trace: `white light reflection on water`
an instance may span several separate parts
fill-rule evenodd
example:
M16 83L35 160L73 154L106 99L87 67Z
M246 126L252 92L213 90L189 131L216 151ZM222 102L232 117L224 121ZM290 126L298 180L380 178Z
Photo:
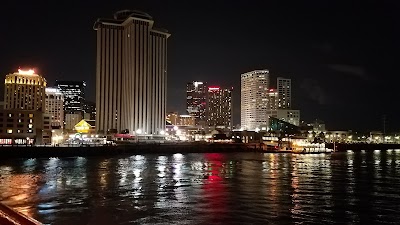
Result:
M400 218L397 210L400 206L400 151L391 151L378 153L372 152L336 153L323 155L261 154L257 153L205 154L161 155L149 154L144 156L92 158L37 159L35 167L26 160L0 163L0 200L47 224L67 225L102 224L397 224ZM55 181L55 187L46 194L37 192L49 186L47 181ZM102 175L105 183L101 185ZM33 170L25 168L32 166Z

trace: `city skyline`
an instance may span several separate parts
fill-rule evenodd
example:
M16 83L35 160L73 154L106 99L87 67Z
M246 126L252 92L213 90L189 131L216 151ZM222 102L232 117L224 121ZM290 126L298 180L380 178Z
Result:
M216 83L239 90L240 74L253 70L265 68L270 70L273 77L281 76L292 79L293 87L292 93L294 108L302 110L302 118L307 121L319 118L326 122L327 127L334 129L355 129L382 130L383 115L386 115L386 130L395 130L400 124L396 116L399 112L395 107L391 107L393 99L398 97L395 84L399 82L397 77L393 77L397 72L397 66L394 55L400 48L396 41L398 34L393 28L399 18L394 12L399 8L397 3L367 3L351 5L340 2L330 3L329 8L320 3L293 3L289 8L283 4L272 4L268 6L267 14L276 19L270 20L262 15L262 3L244 4L223 2L215 4L211 7L200 4L191 5L160 2L129 4L118 2L112 3L96 2L96 9L92 8L93 3L87 2L74 6L52 3L11 3L4 7L4 14L0 16L4 20L8 21L1 44L4 54L0 56L0 72L5 75L21 66L34 67L52 84L56 79L88 80L88 99L94 101L95 85L95 35L91 29L95 19L126 8L144 11L155 17L160 27L166 27L174 34L170 41L169 69L167 111L182 111L185 99L184 86L188 80L206 80L210 83ZM21 32L21 23L32 20L32 26L26 28L25 33L36 33L28 39L22 35L14 35ZM238 90L234 95L234 125L238 124L239 103ZM47 18L61 16L66 19L57 22L57 26ZM66 12L51 10L63 6ZM209 15L205 19L202 15L205 11ZM233 30L239 30L238 34L233 35ZM186 10L176 10L181 6ZM370 110L373 101L374 110ZM234 22L227 22L229 17ZM249 37L248 32L254 32ZM238 12L242 15L239 20Z

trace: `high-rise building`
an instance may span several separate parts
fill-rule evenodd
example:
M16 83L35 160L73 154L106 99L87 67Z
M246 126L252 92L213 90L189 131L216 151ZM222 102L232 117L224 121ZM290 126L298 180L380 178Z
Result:
M277 78L277 79L278 99L279 97L278 104L278 108L281 109L291 109L292 106L291 101L291 79L284 78L280 77Z
M278 108L278 100L279 102L278 98L279 94L278 96L278 91L275 89L269 89L267 94L268 98L268 109L271 110L277 110Z
M268 99L269 77L269 70L255 70L241 75L241 129L246 130L267 129L268 123L267 108L268 110Z
M63 128L64 112L64 108L63 110L64 104L64 99L63 95L59 89L55 88L46 88L45 91L46 96L45 101L45 113L51 115L51 119L50 124L53 127L58 127L62 129Z
M37 110L44 112L45 107L45 95L46 79L40 75L36 74L34 70L27 70L27 71L18 69L18 72L13 73L6 76L5 81L5 93L4 97L5 105L4 109Z
M56 80L56 86L61 92L64 96L64 113L67 114L83 114L84 110L83 111L85 100L85 91L86 85L85 81L60 81Z
M232 88L222 88L215 86L211 86L213 87L208 87L207 118L207 126L224 129L231 129L232 127Z
M153 18L145 13L132 10L123 10L115 13L113 19L98 19L94 25L97 35L97 58L96 81L96 130L104 132L111 130L124 131L129 130L130 133L143 134L160 134L165 133L167 69L167 40L170 35L166 30L155 28Z
M88 120L95 120L96 116L96 107L95 103L90 101L86 101L84 105L84 114L83 119Z
M191 82L188 82L186 87L187 93L186 108L189 115L194 117L195 119L195 125L199 125L204 126L206 125L206 115L207 93L207 86L205 82L195 81Z

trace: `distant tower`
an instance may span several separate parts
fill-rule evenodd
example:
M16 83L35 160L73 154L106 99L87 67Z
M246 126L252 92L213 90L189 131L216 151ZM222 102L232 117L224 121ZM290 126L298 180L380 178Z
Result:
M51 115L51 126L63 128L64 112L64 99L63 95L59 89L55 88L46 88L45 90L46 94L45 103L45 113Z
M13 73L6 76L5 81L5 93L4 97L5 105L4 109L12 109L35 110L39 110L44 112L45 108L45 89L47 84L46 79L39 75L34 72L34 70L27 70L27 71L18 69L18 72Z
M85 96L86 82L84 81L61 81L57 80L56 82L56 86L59 91L64 95L64 110L65 114L79 114L83 116L85 100Z
M269 70L255 70L241 75L241 128L247 130L252 130L265 128L266 130L268 123L268 118L267 114L268 102L269 75Z
M283 77L278 77L277 80L278 98L279 98L278 103L278 108L281 109L291 109L292 106L291 101L291 90L292 88L291 83L291 79L281 78Z
M222 88L215 86L213 87L208 87L207 116L207 122L209 127L213 127L220 128L228 130L232 130L232 88Z
M278 91L275 89L269 89L267 94L268 96L268 109L271 110L277 110L278 108L278 102L279 100L278 98L279 94L278 96Z
M207 92L207 83L198 81L194 81L192 82L187 83L186 92L187 94L186 107L188 114L194 117L195 119L195 125L200 125L205 126L206 124Z
M154 22L151 16L143 12L132 10L123 10L115 13L113 19L98 19L94 25L97 35L97 58L96 81L96 129L105 133L109 131L117 132L129 130L130 134L161 134L165 133L167 70L167 40L170 35L165 29L158 29L153 26Z

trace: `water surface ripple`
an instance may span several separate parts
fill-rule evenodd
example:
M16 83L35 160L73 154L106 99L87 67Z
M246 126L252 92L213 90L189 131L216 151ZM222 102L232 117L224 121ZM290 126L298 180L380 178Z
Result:
M400 224L400 150L368 152L309 155L244 153L220 154L216 153L202 154L181 154L161 155L149 154L109 158L105 157L75 158L23 159L11 161L0 161L0 201L46 224L69 225L149 224Z

